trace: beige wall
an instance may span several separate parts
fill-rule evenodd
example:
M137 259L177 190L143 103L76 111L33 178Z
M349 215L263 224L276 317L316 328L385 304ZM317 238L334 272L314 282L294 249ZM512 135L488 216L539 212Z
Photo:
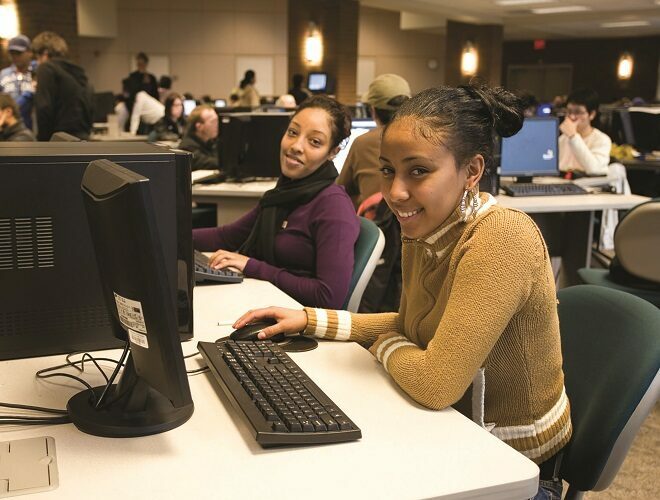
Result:
M416 92L429 87L444 84L444 68L445 36L422 33L409 30L404 31L399 28L399 13L391 11L361 6L360 11L360 17L358 41L358 58L362 59L366 58L375 61L375 74L390 73L396 73L408 80L412 91ZM438 67L434 70L429 69L427 64L430 59L436 59Z
M120 92L122 80L130 71L131 57L141 50L152 56L169 56L170 74L174 79L173 89L179 92L190 92L197 97L208 94L215 98L226 98L243 75L236 75L236 59L242 56L273 57L273 89L275 94L285 93L287 88L287 0L118 0L118 37L113 39L80 38L80 60L96 90Z

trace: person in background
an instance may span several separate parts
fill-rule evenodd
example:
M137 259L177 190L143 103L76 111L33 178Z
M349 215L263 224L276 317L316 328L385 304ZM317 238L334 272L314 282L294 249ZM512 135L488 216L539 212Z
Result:
M292 86L289 90L288 93L292 95L295 99L296 104L299 105L306 99L312 96L312 93L307 89L303 87L303 82L304 78L302 74L297 73L292 76Z
M256 80L256 73L252 70L247 70L244 75L244 76L239 85L239 88L237 93L239 97L238 106L242 106L254 108L260 106L260 96L255 86Z
M193 241L196 248L202 251L215 251L209 261L214 268L232 267L242 271L245 276L269 281L301 303L319 307L342 307L348 293L354 262L354 246L359 233L359 222L351 203L343 188L334 183L337 173L332 160L339 150L341 142L349 135L351 122L347 108L328 96L316 96L305 101L294 114L281 141L280 158L281 175L275 188L265 193L257 207L233 223L216 228L197 229L193 231Z
M183 136L185 125L185 119L183 115L183 99L181 95L173 92L165 98L164 111L164 116L156 122L152 130L149 135L149 142L160 141L179 141Z
M217 140L219 127L218 116L213 106L205 104L195 107L188 118L186 132L179 146L179 148L193 153L192 164L192 170L203 169L219 169L219 161L217 145Z
M159 100L154 98L144 91L139 91L135 97L132 111L130 119L129 132L134 135L138 134L143 135L149 134L157 122L165 115L165 106Z
M48 141L54 132L63 131L85 140L89 138L93 122L93 90L83 69L79 66L66 59L68 47L64 39L54 32L46 31L37 35L33 41L32 48L37 58L38 65L36 73L37 86L34 101L38 132L37 136L39 141Z
M398 313L360 314L307 307L299 311L274 307L249 311L234 322L233 329L257 320L272 318L278 322L258 333L261 340L280 332L295 333L327 339L355 341L368 348L390 377L416 402L437 411L451 405L540 466L540 487L536 499L561 498L562 482L555 475L556 459L571 437L570 405L565 392L555 286L547 250L537 227L525 213L499 206L493 195L478 192L478 181L493 160L494 135L511 136L521 128L523 119L521 102L507 90L468 85L424 90L404 103L384 131L381 146L381 192L401 224L403 248L403 295Z
M149 61L149 57L143 52L139 52L136 56L136 63L137 69L129 74L127 81L128 94L128 103L129 111L132 111L133 103L137 94L141 91L145 92L155 99L159 100L158 84L156 78L153 74L149 73L147 69Z
M601 176L608 174L608 167L612 142L608 135L593 127L592 123L597 114L599 102L598 94L593 89L581 89L573 92L567 97L565 118L560 125L561 134L559 138L559 169L570 176L574 175Z
M17 105L13 98L8 93L0 93L0 141L34 141L35 137L31 130L26 127L22 121L20 113Z
M293 109L296 108L296 101L294 97L290 94L284 94L279 96L274 105L277 107L281 107L289 109Z
M172 78L166 75L162 75L158 81L158 98L160 102L165 103L166 98L172 91Z
M370 83L367 93L363 96L362 101L369 105L372 117L376 121L377 127L358 137L354 140L338 179L337 183L345 187L347 192L352 199L356 208L367 198L376 193L380 192L380 148L383 129L391 120L397 109L412 95L408 82L397 74L384 74L377 77Z
M26 35L19 35L9 40L7 48L12 65L0 71L0 92L8 93L14 100L18 106L22 120L27 128L32 129L32 115L34 91L34 84L32 76L36 68L36 63L33 59L33 53L31 49L31 41Z
M537 108L539 103L536 97L530 92L525 90L521 90L516 92L515 93L521 101L524 110L523 113L525 118L537 116Z

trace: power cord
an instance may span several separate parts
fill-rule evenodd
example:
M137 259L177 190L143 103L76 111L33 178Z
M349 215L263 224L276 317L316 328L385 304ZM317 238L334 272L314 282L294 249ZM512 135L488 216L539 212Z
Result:
M209 370L210 369L206 366L201 368L191 370L187 370L186 373L189 375L193 375L205 372ZM198 351L194 353L184 356L184 359L191 358L200 354Z
M74 368L80 372L85 372L85 362L88 361L95 365L106 381L106 386L102 395L96 401L96 397L92 391L97 408L99 406L124 363L128 350L128 343L119 361L109 358L94 358L88 353L75 352L67 355L65 359L66 363L42 369L36 372L35 377L42 379L57 377L64 377L72 379L82 384L88 389L92 389L91 385L81 378L71 374L63 372L50 373L63 368ZM13 403L0 402L0 407L31 411L49 414L59 415L60 416L38 415L34 416L28 415L0 415L0 425L52 425L72 422L66 410ZM117 364L109 379L97 361L107 361ZM82 354L81 360L72 360L72 356Z

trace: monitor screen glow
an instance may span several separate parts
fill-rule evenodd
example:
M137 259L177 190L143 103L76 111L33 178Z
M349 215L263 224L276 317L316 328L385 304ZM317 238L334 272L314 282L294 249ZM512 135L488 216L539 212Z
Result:
M372 120L353 120L351 131L347 144L342 148L334 159L333 162L338 172L340 174L351 147L356 138L366 133L370 130L376 127L376 122Z
M327 84L327 73L310 73L308 79L308 90L313 91L322 92L326 90Z
M526 118L520 131L513 136L502 139L502 144L500 170L500 176L559 176L558 163L558 120L552 116L545 118Z
M183 101L184 111L184 115L188 117L196 106L197 105L195 100L193 99L186 99Z

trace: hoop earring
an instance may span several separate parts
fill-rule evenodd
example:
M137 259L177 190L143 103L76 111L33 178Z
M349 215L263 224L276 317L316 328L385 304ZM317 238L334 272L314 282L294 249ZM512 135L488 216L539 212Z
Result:
M465 219L467 207L467 199L469 191L468 189L465 189L462 197L460 203L459 208L462 218Z

